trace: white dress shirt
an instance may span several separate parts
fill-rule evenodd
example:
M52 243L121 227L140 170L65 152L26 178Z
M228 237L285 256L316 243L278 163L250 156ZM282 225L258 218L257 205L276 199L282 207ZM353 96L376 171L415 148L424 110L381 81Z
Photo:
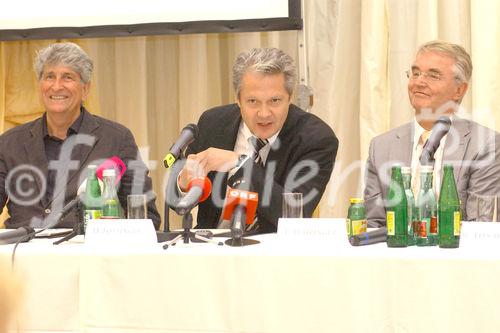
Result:
M418 190L421 184L416 184L417 178L417 174L420 156L422 152L423 146L425 143L419 145L420 137L425 130L417 121L414 117L414 128L415 128L413 141L412 154L411 166L412 172L412 189L414 189L414 195L416 199L418 196ZM435 161L433 175L433 187L435 191L437 197L439 197L441 183L442 165L442 161L444 149L444 146L447 136L446 134L440 141L440 144L434 155ZM453 116L451 116L449 120L453 121Z

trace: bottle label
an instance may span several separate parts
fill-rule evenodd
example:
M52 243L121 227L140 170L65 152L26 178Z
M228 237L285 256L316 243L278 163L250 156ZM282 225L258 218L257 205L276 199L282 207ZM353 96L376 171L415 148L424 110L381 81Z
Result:
M359 234L367 231L367 220L352 220L351 223L352 231L352 235L357 235Z
M418 229L417 234L419 238L427 238L427 229L428 219L425 218L418 222L417 221Z
M98 219L102 218L101 217L101 210L95 210L87 209L85 210L84 211L84 227L85 229L87 225L89 220Z
M453 218L454 224L454 236L460 236L461 217L461 215L460 211L455 211L454 214Z
M432 216L430 219L430 223L429 234L432 234L437 235L438 231L438 223L437 218L436 216Z
M351 236L352 234L351 225L351 221L348 217L346 220L346 228L348 236Z
M389 236L394 236L395 234L395 212L393 211L387 211L386 216L387 234Z
M412 222L412 229L410 234L409 235L413 237L416 237L414 236L418 235L419 225L419 221L416 221L416 220Z

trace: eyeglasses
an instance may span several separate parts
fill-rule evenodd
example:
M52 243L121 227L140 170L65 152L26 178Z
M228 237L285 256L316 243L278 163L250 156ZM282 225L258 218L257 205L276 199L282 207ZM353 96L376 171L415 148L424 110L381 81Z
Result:
M421 75L425 81L430 82L437 82L442 80L444 76L440 73L434 72L424 72L417 70L407 70L406 73L407 77L411 80L417 80Z

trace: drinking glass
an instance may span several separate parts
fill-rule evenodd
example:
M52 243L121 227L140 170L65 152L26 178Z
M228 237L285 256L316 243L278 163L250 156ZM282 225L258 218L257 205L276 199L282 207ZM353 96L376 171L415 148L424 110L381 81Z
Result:
M140 194L136 195L128 195L127 198L127 218L130 219L146 219L147 205L146 199L146 195L144 194Z
M284 218L303 218L303 200L302 193L283 193L282 216Z

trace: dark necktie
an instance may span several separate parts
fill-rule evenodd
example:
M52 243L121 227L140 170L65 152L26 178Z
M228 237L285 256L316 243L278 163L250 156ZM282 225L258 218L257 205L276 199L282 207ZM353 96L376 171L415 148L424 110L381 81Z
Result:
M261 156L260 155L260 151L263 147L267 145L268 141L267 139L262 139L254 137L256 136L251 136L248 140L251 145L253 149L252 158L255 162L256 163L263 167L264 166L264 162Z
M268 144L268 140L266 139L262 139L254 137L256 136L251 136L248 140L251 145L253 149L252 158L254 162L263 167L264 167L264 162L261 156L260 155L260 150ZM259 226L257 222L257 217L256 215L253 224L249 225L246 226L246 231L251 231L249 230L257 231Z

